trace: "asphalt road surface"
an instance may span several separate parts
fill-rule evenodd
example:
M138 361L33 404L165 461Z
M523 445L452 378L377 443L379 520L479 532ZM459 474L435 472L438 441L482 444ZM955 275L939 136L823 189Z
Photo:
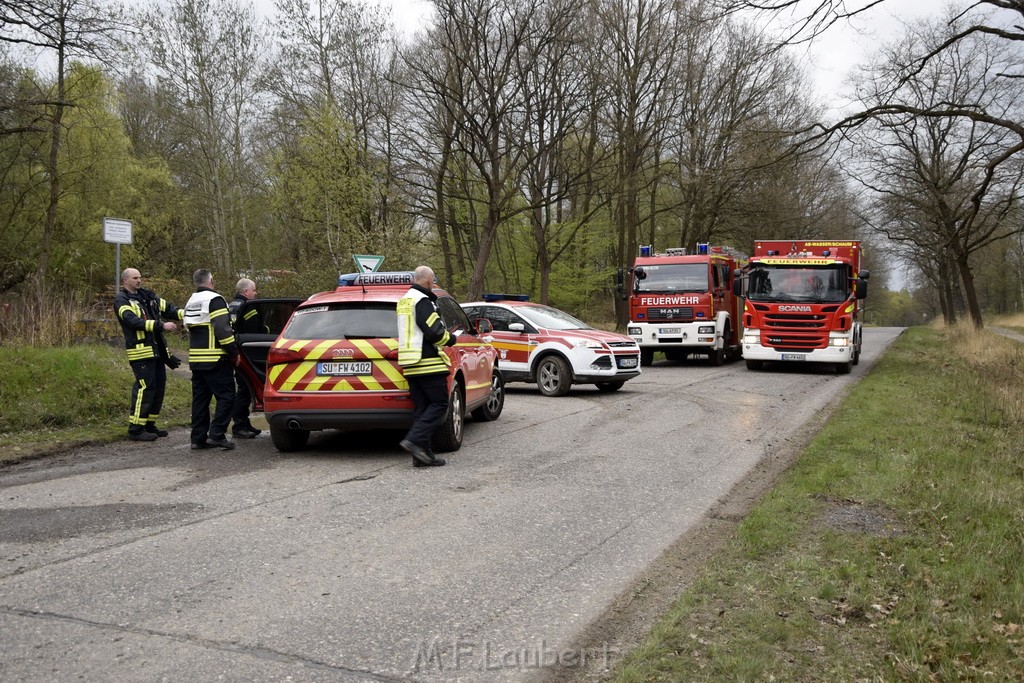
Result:
M414 468L392 433L326 433L313 438L306 453L278 455L266 434L231 451L190 451L185 429L153 444L122 442L0 468L0 680L90 680L507 681L562 677L614 663L631 643L585 640L613 603L650 573L665 550L680 542L737 485L775 452L800 439L799 435L863 376L900 329L866 329L862 363L848 376L813 366L749 372L741 362L713 368L702 359L681 363L658 362L613 394L582 386L562 398L546 398L525 384L510 385L503 417L492 423L468 423L465 443L444 468Z

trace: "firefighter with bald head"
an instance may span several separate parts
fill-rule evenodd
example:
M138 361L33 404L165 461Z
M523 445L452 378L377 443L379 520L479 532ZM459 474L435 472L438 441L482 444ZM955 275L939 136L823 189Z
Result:
M435 456L431 450L431 442L434 431L444 422L448 411L448 388L447 383L451 362L442 347L455 345L457 334L448 332L436 306L437 296L432 291L435 275L429 266L421 265L414 271L412 288L397 302L399 352L398 361L407 381L414 406L413 423L400 445L412 455L414 467L445 466L446 460Z
M160 437L167 436L168 432L155 426L164 398L166 383L166 366L176 368L181 361L168 352L163 333L176 331L178 325L172 320L181 320L184 312L160 297L154 292L142 287L142 277L139 269L127 268L121 274L121 289L115 298L115 312L123 332L128 358L135 380L132 388L128 432L129 439L137 441L153 441Z

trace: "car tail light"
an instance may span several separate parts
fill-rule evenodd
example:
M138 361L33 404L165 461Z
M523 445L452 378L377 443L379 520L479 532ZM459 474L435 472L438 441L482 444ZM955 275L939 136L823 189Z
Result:
M301 352L286 348L276 347L269 350L267 358L267 366L303 361L305 357Z

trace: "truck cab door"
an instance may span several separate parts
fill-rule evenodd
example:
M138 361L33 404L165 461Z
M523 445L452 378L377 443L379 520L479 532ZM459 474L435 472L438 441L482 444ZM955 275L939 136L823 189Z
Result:
M263 400L267 354L302 299L294 298L275 298L273 299L255 299L247 301L240 306L235 322L235 336L240 354L237 370L249 384L254 403L254 411L263 411Z

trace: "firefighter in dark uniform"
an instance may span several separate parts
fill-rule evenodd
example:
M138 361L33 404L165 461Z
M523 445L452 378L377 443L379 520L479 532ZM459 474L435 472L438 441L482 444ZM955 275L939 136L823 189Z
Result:
M240 319L238 314L242 304L256 297L256 284L252 279L241 278L236 285L236 295L228 305L231 324L236 334L266 334L270 332L264 324L257 308L248 309ZM235 373L236 394L231 416L233 421L232 435L237 438L250 439L259 435L262 432L251 424L249 417L251 410L252 397L249 385L241 371L236 368Z
M164 399L166 384L166 365L173 369L180 365L180 360L168 353L163 333L175 331L178 327L171 319L181 320L184 312L150 291L141 287L142 278L138 269L128 268L121 273L122 288L115 298L115 311L125 337L128 359L135 378L131 394L128 438L138 441L153 441L160 437L167 436L168 432L155 426Z
M193 277L197 290L186 303L183 321L190 335L189 362L192 373L192 420L191 447L195 450L216 447L232 450L236 445L226 437L235 395L234 376L234 365L238 355L234 335L230 325L228 307L224 298L214 290L213 276L209 270L201 269L195 272ZM216 407L212 420L210 413L210 400L216 398Z
M449 333L436 308L437 297L433 292L434 273L430 267L421 265L414 271L412 288L397 302L399 353L398 360L407 381L414 406L413 423L400 445L412 455L414 467L445 466L446 460L435 457L430 448L432 436L437 427L443 423L448 411L448 393L447 382L451 361L441 348L456 344L457 334Z

